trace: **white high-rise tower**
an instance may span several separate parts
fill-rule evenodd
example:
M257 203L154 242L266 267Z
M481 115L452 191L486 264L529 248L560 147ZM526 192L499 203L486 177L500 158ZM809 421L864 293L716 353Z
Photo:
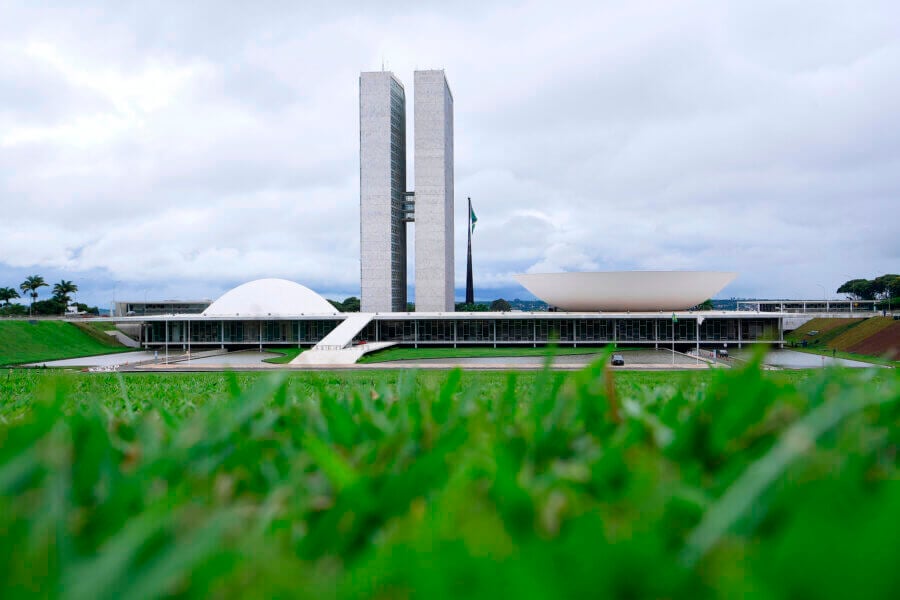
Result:
M365 312L406 311L406 285L407 249L406 222L415 220L416 267L415 271L416 311L452 312L454 308L454 291L453 98L442 70L415 71L414 145L415 193L406 192L405 95L402 83L390 72L360 73L360 196L361 310Z
M367 72L360 75L360 245L361 271L361 310L365 312L392 312L405 311L407 302L406 277L407 267L406 244L406 225L403 219L403 206L406 189L406 134L405 91L399 80L391 72Z
M415 282L417 311L454 311L454 173L453 98L443 70L415 71L414 78L415 105L414 112L415 221L415 245L416 255Z

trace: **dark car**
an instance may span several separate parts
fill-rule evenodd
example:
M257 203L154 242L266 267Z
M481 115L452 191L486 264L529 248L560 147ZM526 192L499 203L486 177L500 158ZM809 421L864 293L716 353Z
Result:
M620 354L613 354L611 360L611 364L614 366L624 366L625 362L623 356Z

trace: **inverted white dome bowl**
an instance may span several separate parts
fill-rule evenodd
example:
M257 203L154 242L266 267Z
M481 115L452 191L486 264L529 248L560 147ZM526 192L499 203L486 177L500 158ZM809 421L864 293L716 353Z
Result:
M522 274L514 276L516 280L538 298L565 311L577 312L614 311L656 311L683 310L697 305L714 296L736 277L737 273L706 271L623 271L619 272L589 272Z

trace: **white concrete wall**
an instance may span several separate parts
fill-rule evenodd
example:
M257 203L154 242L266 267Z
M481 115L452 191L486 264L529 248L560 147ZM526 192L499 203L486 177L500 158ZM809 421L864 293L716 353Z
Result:
M391 167L391 81L396 80L391 72L361 72L359 81L360 123L360 234L361 310L365 312L377 312L400 310L400 304L405 304L405 292L401 298L395 298L392 289L392 268L391 227L393 217L392 208ZM405 236L401 237L403 268L405 274ZM406 161L404 138L401 161Z
M415 246L416 250L415 291L416 311L454 311L454 194L453 125L453 99L443 70L415 71L414 78L414 137L415 193Z
M784 331L792 331L797 329L809 321L815 318L843 318L841 319L852 318L864 319L876 316L880 316L881 313L864 312L863 313L856 312L852 313L794 313L785 315L784 320Z

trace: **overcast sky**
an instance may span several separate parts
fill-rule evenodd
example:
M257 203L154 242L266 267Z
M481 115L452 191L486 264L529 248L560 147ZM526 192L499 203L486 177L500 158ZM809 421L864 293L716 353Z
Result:
M235 284L259 277L287 277L333 297L359 294L358 73L386 66L407 85L411 188L413 70L444 67L454 95L458 297L465 283L465 199L471 195L479 221L474 236L476 297L531 297L511 279L518 272L637 269L734 270L740 275L719 297L822 297L846 280L900 270L900 2L890 1L731 2L367 2L362 4L297 2L98 2L0 3L0 286L17 286L29 274L79 283L79 300L107 307L112 299L215 297Z

